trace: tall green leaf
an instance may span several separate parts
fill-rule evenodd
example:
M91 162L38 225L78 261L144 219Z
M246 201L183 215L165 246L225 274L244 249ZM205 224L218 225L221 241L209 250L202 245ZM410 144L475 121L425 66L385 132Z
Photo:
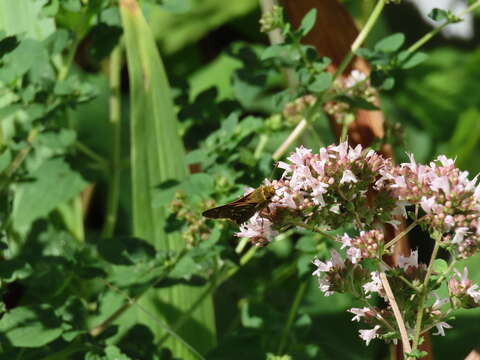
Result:
M124 30L131 94L131 154L133 223L134 235L148 241L158 250L180 250L184 245L180 234L176 233L167 235L164 230L166 211L163 207L155 207L152 202L155 187L166 180L175 179L184 179L187 175L187 169L182 142L178 131L176 118L167 77L151 31L135 0L121 0L120 7ZM169 324L173 323L194 304L204 290L202 287L188 287L184 285L178 285L164 289L151 290L140 299L142 307L148 309L148 313L137 309L137 320L148 325L154 333L156 340L166 332L155 318L161 318ZM204 353L214 345L215 335L212 299L208 296L191 315L190 319L178 332L183 339L200 352ZM178 340L170 339L168 344L177 358L186 359L194 358L193 354Z

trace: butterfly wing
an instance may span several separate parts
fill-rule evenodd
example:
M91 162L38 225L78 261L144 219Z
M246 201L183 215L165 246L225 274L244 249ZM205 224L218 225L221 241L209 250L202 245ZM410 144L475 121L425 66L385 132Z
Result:
M225 218L229 219L233 221L239 225L246 221L255 214L257 207L257 203L255 202L249 201L249 193L247 195L230 203L214 208L205 211L201 214L208 218Z

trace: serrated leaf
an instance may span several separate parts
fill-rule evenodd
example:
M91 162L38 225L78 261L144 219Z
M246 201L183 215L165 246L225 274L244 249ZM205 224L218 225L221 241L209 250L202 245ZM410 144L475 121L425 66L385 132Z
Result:
M18 184L15 194L14 204L12 217L14 227L22 233L27 231L33 221L46 216L59 205L68 201L76 196L87 184L83 178L77 173L73 171L63 159L57 158L46 161L37 169L30 174L34 180L31 182Z
M374 47L375 51L386 53L391 53L397 51L403 44L405 40L405 36L401 33L398 33L391 35L379 41Z
M9 35L21 35L31 39L42 40L46 38L55 31L55 23L53 18L46 17L42 10L44 5L49 1L47 0L17 0L13 1L9 0L0 0L0 14L3 14L0 18L0 30L4 31Z
M310 32L314 25L316 20L317 10L313 8L304 16L298 29L299 33L303 36L304 36Z
M4 314L0 322L0 330L13 346L20 347L25 347L32 348L44 346L59 337L62 333L61 323L49 306L23 306L15 308Z

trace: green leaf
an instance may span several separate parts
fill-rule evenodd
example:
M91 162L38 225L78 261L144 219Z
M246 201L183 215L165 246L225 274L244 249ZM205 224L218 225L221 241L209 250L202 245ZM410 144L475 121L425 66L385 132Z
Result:
M103 258L111 263L118 265L134 265L139 263L148 261L153 259L155 255L155 250L152 245L141 239L130 237L114 237L116 238L105 239L99 242L97 246L99 253Z
M21 306L13 309L3 315L0 324L0 330L13 346L20 347L27 347L32 348L44 346L59 337L62 333L61 323L49 306Z
M0 80L7 83L11 82L21 77L36 65L38 67L38 59L30 55L33 54L42 55L41 61L43 61L46 55L44 46L39 41L27 39L20 42L20 44L12 51L4 56L4 63L0 71Z
M259 328L261 327L263 323L263 319L259 317L249 315L249 305L248 300L244 299L244 300L240 302L241 312L241 318L242 324L244 327L251 328Z
M457 157L460 166L468 160L480 141L480 112L475 106L467 109L462 113L461 113L454 131L448 145L448 152L450 156Z
M80 0L63 0L59 3L61 3L61 5L65 10L73 12L77 12L80 11L82 6Z
M414 67L418 65L428 59L428 55L426 53L420 52L416 52L405 60L402 64L401 67L403 69L409 69Z
M161 7L162 8L172 13L177 14L185 13L191 10L192 10L192 4L191 0L163 0Z
M317 9L313 8L304 16L298 29L299 33L303 36L307 35L311 30L313 27L315 23L317 14Z
M435 259L434 263L433 264L433 271L439 274L441 274L445 273L448 267L448 263L445 260L441 259Z
M167 77L151 31L136 2L132 0L124 0L119 4L124 30L131 95L131 111L130 115L131 133L131 155L133 232L134 236L144 239L159 251L179 251L185 246L179 233L166 234L165 229L167 212L164 206L154 207L153 199L157 186L168 180L182 181L187 176L187 166ZM168 319L188 310L204 291L202 287L191 288L184 285L176 285L160 291L152 289L142 296L140 304L156 317ZM197 327L184 326L178 330L180 336L200 352L207 352L215 343L215 329L211 297L206 297L191 315L191 319L196 322ZM174 338L170 337L166 344L171 348L174 356L183 359L194 359L195 357L185 345ZM137 320L147 324L157 340L164 335L164 329L155 319L141 311L137 316Z
M261 60L265 60L273 58L281 57L285 57L289 55L288 54L292 52L292 47L288 44L275 44L268 47L262 52L261 56Z
M10 165L12 158L11 151L8 149L6 149L1 153L0 158L0 173L6 170L9 165Z
M450 11L445 10L437 8L435 8L431 10L431 11L428 15L429 18L435 21L437 21L446 20L449 16Z
M332 82L332 74L327 72L324 72L316 76L314 82L308 86L309 90L313 92L321 92L326 90L331 86Z
M71 170L68 164L59 158L46 161L37 169L30 174L34 180L32 182L19 184L15 193L14 205L12 217L14 227L21 232L26 232L33 221L46 216L59 205L68 201L76 196L87 184L83 178L77 173Z
M252 0L232 1L216 0L190 0L192 5L190 11L183 13L176 13L165 10L159 7L151 7L149 15L149 21L156 39L162 44L162 48L166 54L171 54L181 49L190 44L195 44L210 31L233 19L242 17L249 13L258 7L258 0ZM185 0L169 0L170 5L180 1L185 5Z
M3 14L0 18L0 30L2 30L9 35L22 35L27 38L39 40L45 39L55 31L55 23L53 18L47 18L42 11L43 7L49 0L17 0L13 1L9 0L0 0L0 14Z
M398 33L391 35L379 41L374 47L375 51L386 53L391 53L397 51L402 45L404 43L405 37L402 33Z

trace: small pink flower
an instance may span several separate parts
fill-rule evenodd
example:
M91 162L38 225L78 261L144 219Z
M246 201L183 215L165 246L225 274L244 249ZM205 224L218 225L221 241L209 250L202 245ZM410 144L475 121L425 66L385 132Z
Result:
M435 326L437 330L437 333L433 333L432 335L438 335L445 336L445 335L444 329L448 329L452 328L452 326L445 322L441 322L435 325Z
M364 290L365 294L373 293L377 293L380 294L380 293L383 289L383 288L379 275L379 273L375 271L375 272L370 272L372 281L366 283L362 286ZM368 295L367 298L368 298L372 295Z
M464 239L464 237L467 233L469 229L470 228L464 227L460 227L455 230L455 234L453 240L452 238L452 243L456 244L461 243Z
M313 260L313 264L318 268L311 274L314 276L320 276L322 272L328 272L333 268L333 264L331 260L324 262L320 261L317 257Z
M439 155L441 156L438 156L437 160L441 162L442 166L447 167L453 167L454 165L454 160L448 158L444 155Z
M424 196L421 199L421 200L420 204L423 210L428 214L432 211L432 209L435 204L435 197L433 196L429 198L428 198Z
M346 233L344 233L344 234L341 238L340 242L342 243L341 249L344 249L346 247L350 247L351 245L351 240L352 240L348 234Z
M370 341L376 338L378 338L378 333L377 333L380 328L380 325L376 325L373 329L367 330L359 330L360 335L359 336L365 341L367 346L369 345Z
M437 176L431 181L431 185L430 186L431 190L436 191L442 190L446 196L447 195L450 194L450 185L449 180L447 176Z
M310 159L312 154L310 149L308 149L302 146L296 148L295 152L290 155L287 159L293 163L293 164L298 166L303 165L305 165L309 159Z
M366 316L364 315L371 311L368 307L363 307L365 308L353 308L346 310L349 312L350 312L355 315L352 319L352 321L356 321L359 322L361 318L362 317Z
M399 255L398 258L397 263L398 267L402 268L402 269L406 270L410 267L418 267L418 250L413 250L415 251L411 251L410 256L406 257L402 256L404 255Z
M345 170L340 181L340 184L353 182L354 183L358 182L358 180L353 173L349 170Z
M445 225L449 228L453 227L455 225L455 221L453 217L450 215L446 215L444 221Z

